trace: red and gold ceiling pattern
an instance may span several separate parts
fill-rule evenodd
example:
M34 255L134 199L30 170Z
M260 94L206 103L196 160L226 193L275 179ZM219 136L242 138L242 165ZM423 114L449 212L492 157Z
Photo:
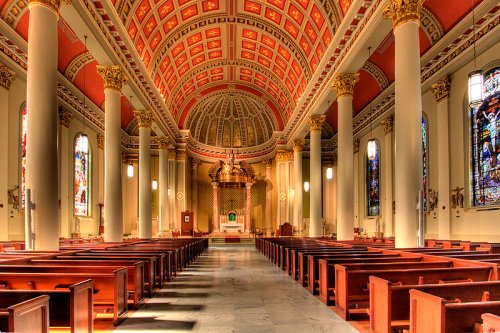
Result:
M249 87L253 90L263 92L264 102L271 99L278 110L267 110L277 118L276 122L286 124L331 41L340 17L340 3L332 1L297 0L293 1L277 0L258 1L254 0L207 0L203 1L185 0L143 0L134 2L127 0L116 3L117 10L137 51L174 118L182 128L186 119L186 108L193 108L195 97L208 87L216 87L223 83ZM344 8L348 8L350 1L341 1Z

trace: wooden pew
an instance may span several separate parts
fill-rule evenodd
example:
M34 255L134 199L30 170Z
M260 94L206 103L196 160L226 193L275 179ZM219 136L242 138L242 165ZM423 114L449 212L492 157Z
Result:
M60 289L54 290L10 290L8 289L0 290L0 302L3 304L11 302L12 304L27 301L33 298L43 295L49 296L49 325L52 327L69 327L71 333L89 332L93 332L93 281L89 279ZM20 333L25 331L18 330Z
M33 260L30 265L0 265L0 272L38 273L83 273L85 274L100 273L98 274L107 273L111 274L118 269L127 268L128 293L130 298L130 303L133 308L137 309L145 302L144 291L144 268L142 262L125 263L109 262L108 265L94 265L87 262L73 261L62 264L57 260L52 260L42 259L40 260Z
M488 332L492 333L495 332L500 332L500 316L489 313L485 313L481 315L482 321L483 322L482 327L483 332Z
M351 268L347 265L335 265L335 304L341 317L346 320L350 320L351 314L356 313L362 313L367 314L367 310L369 305L369 295L368 290L369 280L369 276L373 275L391 281L396 281L400 282L404 285L409 284L433 284L441 282L447 283L457 281L486 281L491 280L493 268L490 266L466 267L438 268L429 268L397 269L393 268L383 269L363 269Z
M19 303L12 304L8 299L0 298L0 331L7 332L26 332L49 333L49 296L45 295L41 295Z
M370 276L369 292L370 294L370 305L369 309L370 321L370 332L377 333L390 333L396 329L409 329L410 307L410 297L409 290L416 289L437 296L447 299L453 299L458 298L463 302L480 301L487 296L491 300L500 300L500 281L474 282L442 284L402 285L398 282L393 282L374 276Z
M412 289L410 292L410 333L437 333L460 332L472 332L477 323L481 323L481 316L486 313L491 313L495 315L500 315L500 301L466 302L449 301L441 297L432 295L419 290Z
M0 272L0 284L2 289L22 289L49 290L56 289L62 285L67 286L89 279L94 279L94 293L93 297L94 311L99 312L103 311L106 313L112 312L113 316L113 321L116 326L124 320L127 314L127 268L116 269L113 273L66 273L62 274L58 273L16 273Z

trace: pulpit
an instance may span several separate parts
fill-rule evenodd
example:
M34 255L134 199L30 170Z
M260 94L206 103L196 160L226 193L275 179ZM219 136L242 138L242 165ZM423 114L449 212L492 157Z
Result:
M193 212L187 211L183 211L185 212L181 212L181 233L184 237L185 235L189 236L193 236L193 225L194 219Z

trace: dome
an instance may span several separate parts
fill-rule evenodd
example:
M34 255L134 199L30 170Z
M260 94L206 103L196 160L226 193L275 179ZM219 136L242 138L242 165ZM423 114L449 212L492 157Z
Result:
M241 92L226 92L217 93L199 100L190 113L186 126L191 132L192 137L199 142L212 146L223 148L240 147L250 147L260 145L271 139L273 132L277 128L275 119L270 109L263 102L252 95Z

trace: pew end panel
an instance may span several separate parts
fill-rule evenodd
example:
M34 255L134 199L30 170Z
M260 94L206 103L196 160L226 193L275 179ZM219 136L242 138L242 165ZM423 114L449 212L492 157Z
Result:
M28 300L10 306L4 309L0 309L0 331L15 332L32 332L49 333L49 296L45 295L41 295Z

